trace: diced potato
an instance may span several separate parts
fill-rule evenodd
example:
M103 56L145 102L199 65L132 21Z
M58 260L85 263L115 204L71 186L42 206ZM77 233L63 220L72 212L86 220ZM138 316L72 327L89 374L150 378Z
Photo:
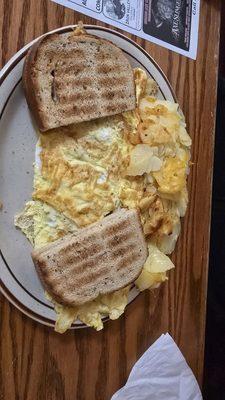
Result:
M150 147L150 146L143 144L138 144L131 152L130 159L130 163L127 170L127 175L135 176L139 175L143 175L145 173L149 173L152 171L159 171L162 165L162 162L158 157L154 155L153 151Z

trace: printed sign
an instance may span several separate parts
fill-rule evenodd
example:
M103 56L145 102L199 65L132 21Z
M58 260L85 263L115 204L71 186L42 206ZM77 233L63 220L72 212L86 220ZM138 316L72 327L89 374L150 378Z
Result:
M197 54L198 30L199 18L200 0L51 0L67 7L121 29L155 43L188 57L195 59Z

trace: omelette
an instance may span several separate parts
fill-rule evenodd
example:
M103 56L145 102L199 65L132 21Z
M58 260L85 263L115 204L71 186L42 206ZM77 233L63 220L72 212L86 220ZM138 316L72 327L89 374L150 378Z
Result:
M136 68L134 72L136 90L137 106L135 110L118 115L56 129L40 134L36 150L32 199L27 202L23 210L15 216L15 226L21 229L35 248L40 247L61 237L104 218L109 213L121 207L139 209L143 228L148 245L149 255L135 284L138 290L154 289L168 279L168 271L175 267L168 256L173 252L180 230L180 218L185 215L188 201L187 184L187 177L189 170L191 139L187 133L185 121L179 109L178 104L159 99L157 85L143 70ZM95 300L78 307L67 307L59 304L46 292L46 298L54 304L56 315L55 331L64 333L77 319L99 331L103 328L102 317L116 319L123 313L128 302L130 286L107 295L101 295Z

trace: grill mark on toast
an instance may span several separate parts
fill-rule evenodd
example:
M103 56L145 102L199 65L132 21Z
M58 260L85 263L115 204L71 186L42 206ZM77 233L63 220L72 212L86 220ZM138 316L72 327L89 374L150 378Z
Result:
M63 79L61 79L55 78L55 85L59 95L61 90L63 94L65 90L65 86L78 87L80 88L81 86L85 91L87 87L91 87L92 85L92 84L89 78L81 77L83 78L75 78L70 76L72 75L67 75L69 76L64 76Z
M129 252L133 252L133 256L136 256L133 250L135 247L135 242L126 246L121 247L111 251L111 253L105 251L91 258L89 252L87 255L87 259L82 262L81 260L86 256L82 253L82 257L78 257L71 259L72 254L69 258L63 260L63 265L57 264L56 270L53 269L53 273L56 272L58 276L55 280L61 280L62 276L64 277L69 276L72 274L76 274L76 279L80 275L82 276L86 274L88 270L94 268L98 263L103 262L109 265L109 257L111 261L116 261L119 257L123 257ZM81 261L80 265L75 265L74 267L68 268L71 264ZM104 266L108 269L110 268L107 265ZM66 269L65 267L66 264Z
M113 261L114 259L116 260L120 257L126 256L125 255L129 252L133 252L133 254L135 254L134 252L134 248L135 244L132 243L132 244L117 249L112 252L112 257Z
M112 226L105 228L103 234L106 236L112 236L118 232L124 231L129 225L129 221L123 221L121 222L117 222L119 223L115 224Z
M117 265L117 270L125 269L126 268L133 262L137 261L139 259L140 255L138 254L133 254L131 255L130 255L119 262L118 267Z
M98 52L96 55L96 60L100 62L101 63L106 60L108 60L106 61L112 60L113 63L113 58L111 54L109 53L104 52L102 51L103 52Z
M115 74L115 80L118 75L118 74L123 72L125 73L124 69L120 66L122 65L116 65L112 63L104 63L102 66L100 63L100 65L96 67L96 71L99 76L104 75Z
M83 246L82 248L79 243L75 243L74 247L70 249L66 248L66 252L70 257L73 256L74 258L74 252L76 252L77 256L83 255L83 256L88 254L90 257L96 254L97 253L99 253L104 250L104 247L102 245L98 244L92 244L88 246ZM63 256L65 260L65 254L61 253L60 255L64 255Z
M122 101L123 102L120 102L114 105L109 104L105 106L105 109L107 113L120 113L126 110L127 108L127 103L126 103Z
M59 112L63 117L68 118L75 115L79 115L80 116L80 120L81 118L83 113L84 116L87 111L92 115L96 115L96 105L94 104L81 105L83 103L78 104L72 104L74 105L68 104L68 108L66 103L66 105L64 105L64 108L60 109Z
M125 97L125 94L123 90L121 88L120 90L116 89L117 90L112 90L105 92L102 93L102 97L107 100L112 100L117 98L122 99Z
M69 274L69 275L75 273L77 278L78 275L82 275L87 272L86 271L87 269L91 269L95 267L96 266L98 262L107 262L108 260L108 253L105 251L100 254L97 255L92 258L87 258L81 262L80 263L79 265L75 265L68 269L65 269L63 270L61 275L65 276ZM76 262L72 263L71 264L71 265L75 263ZM84 259L84 257L81 258Z
M117 247L121 245L121 242L125 242L132 238L132 232L126 232L119 235L115 234L116 235L111 238L113 239L107 240L107 245L112 248Z
M76 282L78 286L84 284L88 285L89 282L90 284L93 280L97 280L100 277L107 274L108 270L108 268L104 266L105 267L102 267L98 270L87 275L83 276L79 278L78 278ZM73 288L73 285L72 286Z
M58 100L60 104L71 104L71 102L79 101L94 101L95 98L93 92L88 92L88 91L84 93L82 92L75 94L70 94L58 95Z
M109 51L105 48L106 47L101 45L100 51L95 52L95 61L96 61L103 64L103 62L106 63L111 61L114 64L119 64L118 60L120 61L121 54L116 54L113 52Z
M114 246L117 247L110 252L106 251L105 251L92 257L88 257L89 255L88 253L87 255L87 259L79 264L77 267L77 265L73 267L69 268L66 269L62 268L61 276L64 276L69 275L75 273L77 278L78 275L84 275L88 269L94 268L99 262L104 262L108 265L104 265L109 269L109 258L112 261L124 256L129 252L134 252L135 243L133 243L122 247ZM74 260L74 262L70 263L71 264L70 265L75 263L76 262L80 260ZM81 260L85 257L83 255L83 257L79 259ZM65 263L70 264L64 260ZM121 243L117 244L121 246Z
M62 66L57 65L55 69L55 75L57 78L61 78L62 76L62 80L65 76L69 75L73 76L74 74L77 75L85 70L86 66L85 63L82 63L78 64L74 64Z
M81 59L86 58L84 50L80 48L71 48L71 49L67 46L66 51L65 48L61 47L57 49L43 49L43 54L45 58L46 59L51 61L48 62L54 62L55 59L55 65L56 63L59 65L65 63L65 60L74 60L74 58L78 59L80 57Z
M85 246L83 244L75 243L77 242L70 244L69 243L66 247L66 249L63 248L59 250L58 255L61 256L65 257L65 250L68 254L68 252L72 253L75 251L76 253L80 253L79 252L83 254L84 250L86 252L88 251L89 254L94 254L97 252L101 252L99 251L103 250L103 246L99 244L92 244ZM90 240L91 240L91 238L87 238Z
M129 256L129 260L134 260L136 256L139 257L139 254L135 254L134 250L135 246L135 242L130 244L122 247L117 248L121 243L112 243L108 244L111 245L115 248L110 252L105 251L92 257L92 253L90 254L87 250L87 258L82 262L86 254L83 253L74 257L72 253L66 258L63 258L62 263L58 260L55 267L53 266L50 273L46 269L46 261L39 262L39 267L42 272L42 275L46 275L46 281L50 280L55 282L63 276L69 275L75 273L77 278L78 275L84 275L87 269L93 268L100 262L104 262L108 264L110 257L111 262L118 259L117 258L125 256L129 252L133 252ZM80 264L70 268L74 263L81 261ZM55 277L55 273L57 273L57 277ZM105 267L109 269L106 265ZM52 272L54 277L52 277Z
M123 87L124 89L124 84L126 80L126 76L124 75L120 77L110 77L108 76L99 78L97 81L99 86L108 86L112 89L114 88L115 82L116 84L116 88L117 90L120 85L122 90Z

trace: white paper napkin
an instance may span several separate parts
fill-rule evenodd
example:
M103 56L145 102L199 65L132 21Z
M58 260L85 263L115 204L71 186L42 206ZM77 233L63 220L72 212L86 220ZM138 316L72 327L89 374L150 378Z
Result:
M112 400L201 400L202 396L197 382L192 372L179 349L170 335L168 333L162 335L143 355L137 362L132 369L126 385L113 395Z

